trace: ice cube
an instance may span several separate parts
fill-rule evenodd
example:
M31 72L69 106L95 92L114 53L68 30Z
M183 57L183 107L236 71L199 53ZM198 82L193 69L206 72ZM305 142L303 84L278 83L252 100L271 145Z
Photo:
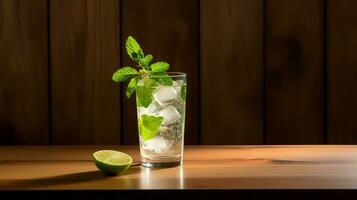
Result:
M182 83L179 79L178 81L173 81L173 87L174 87L177 94L180 94L181 92L181 87Z
M140 110L139 114L142 115L146 114L147 115L155 115L155 114L159 107L156 102L152 102L147 108L143 107L139 107L139 112Z
M155 151L153 152L159 153L169 148L170 147L170 143L164 139L164 138L160 136L157 136L147 141L145 141L144 146L145 149L148 150Z
M169 132L169 128L165 126L161 126L159 130L159 133L160 135L165 137Z
M181 118L181 116L177 109L173 106L169 106L165 108L164 109L159 111L158 114L158 115L164 117L162 125L167 126L173 123L174 123Z
M176 136L174 131L173 133L172 129L170 132L170 128L165 126L161 126L159 131L158 135L162 136L166 141L170 141L170 142L174 141L174 140Z
M156 101L162 106L168 105L169 104L173 101L179 97L179 93L177 93L176 89L175 91L175 87L169 86L162 86L158 88L157 88L154 93L153 96Z

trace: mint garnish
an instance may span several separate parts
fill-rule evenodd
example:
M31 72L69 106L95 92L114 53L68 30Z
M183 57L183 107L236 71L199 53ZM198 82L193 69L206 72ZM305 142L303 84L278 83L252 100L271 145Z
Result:
M142 66L146 69L148 69L153 59L153 56L151 55L146 55L144 58L139 61L140 66Z
M122 82L127 80L133 77L138 75L138 72L134 69L130 67L124 67L118 70L114 73L112 79L114 80L112 81L118 82Z
M139 128L139 132L141 136L144 140L149 140L155 137L157 134L160 128L160 126L163 120L163 117L158 116L148 115L145 114L140 117L138 122Z
M140 46L136 40L132 37L130 35L127 39L126 44L126 49L128 54L134 61L139 62L143 57L144 59L144 54Z
M126 91L126 95L129 99L130 97L135 90L137 86L138 78L139 77L135 77L131 79L127 87Z
M165 85L172 85L173 81L166 73L170 66L168 63L160 61L161 62L152 63L153 59L153 56L149 54L145 56L144 53L139 44L133 37L129 36L126 42L126 49L127 53L131 59L137 63L136 65L139 69L139 71L135 70L134 68L129 66L121 68L114 73L112 79L116 82L123 82L131 79L127 87L126 96L129 98L135 90L140 90L139 99L139 106L147 107L151 103L152 99L152 92L159 83ZM150 83L146 83L142 86L138 86L139 79L138 75L146 81L146 79L151 80ZM144 85L149 84L149 87Z
M137 87L138 106L142 106L146 108L150 105L153 99L152 93L155 89L158 84L158 82L152 79L147 78L143 78L143 83L138 86Z
M166 72L169 68L170 65L168 63L164 62L158 62L151 64L151 72L154 73L161 73Z
M171 77L167 76L167 74L165 73L155 73L157 74L153 74L153 76L151 78L155 80L161 84L164 85L169 86L173 85L173 81Z

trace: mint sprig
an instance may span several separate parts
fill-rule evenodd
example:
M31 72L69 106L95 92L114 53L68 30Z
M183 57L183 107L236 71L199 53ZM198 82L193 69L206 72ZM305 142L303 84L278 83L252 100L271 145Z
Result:
M132 78L138 75L138 72L134 69L131 67L124 67L118 70L114 73L112 79L114 80L112 81L118 82L122 82Z
M145 69L149 69L151 63L153 59L153 56L151 55L146 55L144 58L139 61L139 65L144 67Z
M144 58L144 54L140 46L136 40L132 37L130 35L127 39L126 44L126 49L128 54L134 61L138 62L142 59Z
M154 63L150 65L151 71L153 73L161 73L165 72L169 69L170 65L168 63L164 62L157 62L155 63Z
M138 86L137 85L136 91L137 89L137 95L138 99L137 103L139 107L143 107L147 108L151 103L153 99L152 93L158 85L158 82L154 80L149 78L145 78L143 81L143 83Z
M139 44L132 36L129 36L126 41L126 51L129 56L136 64L140 71L135 70L134 68L129 66L118 69L112 76L112 80L116 82L122 82L126 81L130 79L129 83L126 90L126 95L128 98L138 89L139 77L146 77L143 79L151 79L150 87L140 86L141 92L142 95L139 95L139 105L146 107L151 103L152 99L152 94L153 86L157 86L158 84L171 85L173 84L172 78L168 76L166 72L170 66L168 63L162 61L153 63L153 56L149 54L145 56L144 53ZM153 83L155 81L158 83Z
M126 95L129 99L130 97L137 87L138 77L135 77L131 79L127 87L126 94Z
M173 83L173 81L171 77L167 76L167 74L165 73L157 73L153 74L151 78L155 80L161 84L163 85L167 85L171 86Z

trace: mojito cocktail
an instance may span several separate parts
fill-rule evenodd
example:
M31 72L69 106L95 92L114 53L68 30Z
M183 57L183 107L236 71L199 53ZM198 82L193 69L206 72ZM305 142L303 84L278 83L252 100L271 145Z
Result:
M170 67L169 63L162 61L154 62L151 54L145 55L138 42L133 37L129 36L126 42L126 48L128 56L136 63L134 67L126 66L119 69L112 75L112 80L116 82L122 82L129 81L125 93L129 99L135 91L136 97L139 135L141 158L142 165L146 167L160 167L180 165L182 162L185 120L186 88L186 74L177 72L167 72Z
M182 161L184 139L186 92L186 74L182 73L172 73L168 72L164 77L156 75L148 76L142 76L139 78L136 90L137 108L139 135L141 158L142 165L146 167L160 167L180 165Z

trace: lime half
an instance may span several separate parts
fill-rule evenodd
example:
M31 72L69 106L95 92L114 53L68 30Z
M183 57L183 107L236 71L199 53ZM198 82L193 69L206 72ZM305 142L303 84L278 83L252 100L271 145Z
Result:
M106 174L111 175L113 175L121 173L125 171L129 168L132 163L132 158L128 155L124 153L118 151L110 150L102 150L95 152L93 155L97 168L99 169Z

